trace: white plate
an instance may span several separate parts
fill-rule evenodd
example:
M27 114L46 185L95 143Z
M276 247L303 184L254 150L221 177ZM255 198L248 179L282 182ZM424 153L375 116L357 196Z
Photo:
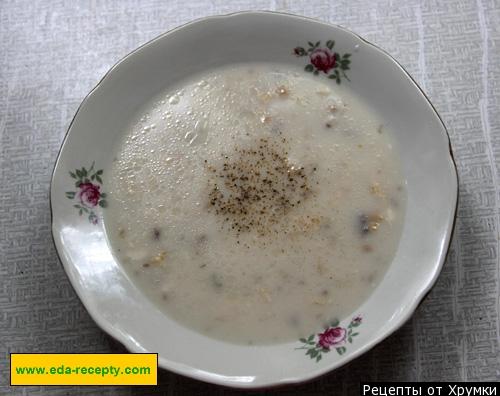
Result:
M228 386L250 388L304 381L325 373L342 365L370 349L402 325L412 314L419 303L435 282L444 261L452 230L457 202L457 177L446 130L436 111L414 81L396 61L383 51L346 29L302 17L268 12L246 12L225 16L210 17L190 23L165 34L142 46L115 65L82 103L70 126L55 166L51 187L52 230L56 247L69 278L81 300L97 324L133 352L158 352L160 366L171 371L205 381ZM270 346L239 346L209 338L179 324L163 314L134 286L111 254L102 220L111 159L109 154L136 110L162 90L193 73L235 62L271 61L305 66L311 62L309 55L301 56L300 46L308 49L309 41L325 49L329 40L335 40L333 51L352 54L350 67L342 81L374 107L397 133L394 139L401 153L408 194L406 219L400 244L393 262L381 283L369 299L338 326L348 330L350 325L359 334L349 342L347 338L323 353L320 362L306 356L300 341ZM320 329L311 329L313 343L317 342ZM338 68L319 74L316 78L326 78ZM337 329L337 336L344 332Z

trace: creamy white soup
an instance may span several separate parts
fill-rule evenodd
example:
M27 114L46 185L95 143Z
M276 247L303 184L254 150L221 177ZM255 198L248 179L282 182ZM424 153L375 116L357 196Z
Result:
M378 284L389 266L397 248L405 212L405 184L389 126L343 84L281 64L245 64L217 69L181 82L145 106L127 130L115 153L109 185L109 206L105 212L105 222L110 243L117 258L135 284L168 316L189 327L209 336L235 343L256 344L285 342L311 334L331 322L354 314Z

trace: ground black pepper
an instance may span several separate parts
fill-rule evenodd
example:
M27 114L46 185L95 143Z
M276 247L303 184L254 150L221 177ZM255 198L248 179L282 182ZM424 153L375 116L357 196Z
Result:
M309 176L312 171L292 164L288 161L287 142L286 138L259 138L249 147L242 147L236 146L231 156L224 154L219 164L205 165L210 176L209 181L208 203L207 207L222 219L225 226L239 234L243 232L256 231L260 236L276 231L276 227L289 212L311 196L311 190L309 186ZM279 232L287 232L282 228Z

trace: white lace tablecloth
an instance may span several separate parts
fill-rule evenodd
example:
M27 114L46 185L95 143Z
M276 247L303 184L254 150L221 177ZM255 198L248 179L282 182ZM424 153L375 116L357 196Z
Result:
M449 130L460 177L460 199L455 232L448 258L436 285L409 322L400 330L365 355L333 373L305 385L276 390L275 393L293 395L358 394L358 380L445 381L499 380L500 376L499 317L500 101L500 5L499 0L361 1L211 0L36 1L32 0L0 0L0 393L61 395L196 394L228 394L232 391L164 372L160 374L158 388L126 387L58 387L8 388L8 352L116 352L124 349L97 327L81 304L60 265L51 239L48 195L50 175L64 134L80 102L111 66L128 52L165 31L196 18L248 9L278 10L309 16L348 27L391 53L417 80L437 108Z

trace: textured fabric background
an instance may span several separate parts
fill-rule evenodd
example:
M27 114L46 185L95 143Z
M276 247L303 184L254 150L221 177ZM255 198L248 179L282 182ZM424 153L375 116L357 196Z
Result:
M450 134L460 177L460 201L455 233L447 261L436 285L409 322L399 331L368 353L341 369L309 384L276 390L275 394L288 395L358 394L358 380L498 380L500 376L499 320L500 98L500 3L496 0L372 1L338 1L240 0L231 2L216 0L32 1L0 0L0 393L50 395L230 394L234 392L162 371L157 388L108 387L8 388L8 352L119 352L124 350L95 325L75 294L57 258L51 238L48 193L50 176L61 141L79 103L112 65L131 50L163 32L195 18L247 9L270 9L306 15L346 26L392 53L419 82L442 116Z

